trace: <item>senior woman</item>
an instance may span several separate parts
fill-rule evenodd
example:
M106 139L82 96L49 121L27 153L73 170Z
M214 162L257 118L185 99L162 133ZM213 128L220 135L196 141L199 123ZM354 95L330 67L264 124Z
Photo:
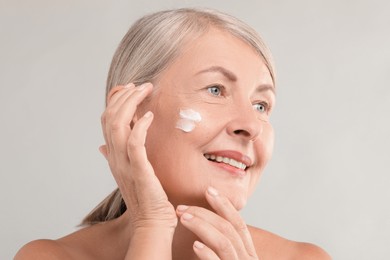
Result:
M113 58L107 82L106 109L102 116L102 126L106 144L99 148L107 160L119 188L110 195L87 216L82 223L85 227L74 233L57 240L37 240L25 245L18 253L14 259L136 259L329 259L328 255L320 248L311 244L294 242L258 228L246 225L239 213L246 203L272 154L274 134L269 119L275 103L275 74L269 50L253 29L235 18L217 11L197 9L178 9L155 13L141 18L130 29L121 42Z

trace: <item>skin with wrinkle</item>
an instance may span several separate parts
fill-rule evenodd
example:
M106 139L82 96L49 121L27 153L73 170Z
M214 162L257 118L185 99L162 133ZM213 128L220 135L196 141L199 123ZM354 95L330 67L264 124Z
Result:
M275 93L273 78L263 56L246 41L220 28L210 27L204 34L190 37L180 48L180 52L152 82L141 85L133 84L115 87L108 96L107 106L102 116L102 127L106 144L99 148L107 160L119 189L109 197L108 203L115 203L112 208L103 203L97 215L87 221L89 226L57 240L40 240L28 244L17 254L16 260L33 259L110 259L114 260L133 259L223 259L245 259L249 260L266 259L330 259L321 249L306 243L296 243L280 237L264 230L246 225L239 212L246 204L272 154L274 134L269 118L275 103ZM122 66L116 68L118 60L123 59L122 65L127 66L133 62L120 53L113 60L113 83L117 69L120 77ZM186 123L187 127L177 127L178 120ZM115 213L107 220L111 210Z
M173 205L182 204L195 204L205 207L209 207L204 198L204 192L208 186L213 186L230 199L237 210L241 209L254 189L272 153L273 143L273 130L270 123L260 119L269 117L272 109L264 113L256 111L254 105L265 101L273 107L276 101L272 90L258 91L260 86L273 86L272 78L265 64L255 51L245 43L232 35L213 29L205 35L184 46L182 53L164 72L155 84L153 98L148 102L143 103L137 110L139 118L150 109L154 113L155 117L148 131L145 144L148 158ZM204 157L204 153L222 150L232 150L237 151L252 158L253 163L244 178L237 179L215 167ZM196 111L202 115L202 120L190 133L176 128L179 110L189 108ZM209 70L214 67L222 68L234 74L237 79L233 81L218 69ZM229 42L229 45L217 46L215 42ZM214 87L220 88L220 93L214 94ZM244 130L239 134L234 134L234 130ZM246 136L249 130L252 136ZM234 197L230 191L235 190Z

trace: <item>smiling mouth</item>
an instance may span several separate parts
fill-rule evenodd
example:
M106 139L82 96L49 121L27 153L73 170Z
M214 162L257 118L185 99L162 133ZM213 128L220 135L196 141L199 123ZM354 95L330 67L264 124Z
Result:
M219 163L224 163L234 167L238 169L246 171L245 170L249 167L243 163L228 157L213 155L215 154L204 154L204 156L207 160Z

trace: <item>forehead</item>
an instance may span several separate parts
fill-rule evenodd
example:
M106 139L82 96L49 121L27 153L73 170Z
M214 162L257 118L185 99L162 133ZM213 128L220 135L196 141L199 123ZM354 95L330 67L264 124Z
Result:
M227 32L212 28L206 33L194 39L189 39L182 48L179 55L164 74L170 75L174 74L178 77L186 75L191 76L195 75L199 72L211 67L223 67L237 75L238 80L259 80L261 84L266 84L273 85L269 71L262 58L249 44Z

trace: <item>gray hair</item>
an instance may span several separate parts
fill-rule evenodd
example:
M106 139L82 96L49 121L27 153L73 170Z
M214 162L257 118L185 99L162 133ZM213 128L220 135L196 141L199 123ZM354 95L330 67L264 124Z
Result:
M243 22L232 16L210 9L196 9L184 8L180 9L162 11L147 15L136 21L121 41L114 55L109 72L107 82L106 95L114 87L118 85L125 85L131 82L137 85L147 82L152 82L156 80L163 70L167 68L175 59L179 55L180 51L186 40L193 39L207 32L209 28L214 27L232 34L250 45L263 59L270 72L272 78L275 82L275 75L274 68L270 51L255 30Z
M269 71L275 85L275 72L271 54L268 48L254 29L238 19L230 15L215 10L207 9L200 9L184 8L157 12L145 16L136 21L126 34L120 43L113 57L107 80L106 91L106 97L113 87L130 83L137 85L147 82L155 83L161 73L178 57L183 46L186 42L204 34L211 28L216 28L220 30L228 32L245 42L255 50L263 60ZM127 209L118 188L106 198L82 221L82 225L89 225L113 219L118 217Z

